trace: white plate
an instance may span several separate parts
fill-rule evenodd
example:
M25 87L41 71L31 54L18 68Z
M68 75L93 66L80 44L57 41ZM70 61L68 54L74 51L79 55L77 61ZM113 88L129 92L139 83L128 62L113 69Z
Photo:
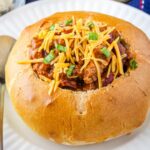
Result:
M5 34L10 35L17 38L23 28L28 25L34 22L55 12L61 11L78 10L83 10L100 12L112 15L129 21L140 28L150 37L150 27L149 29L150 21L150 16L138 10L122 4L116 2L105 0L42 0L44 1L39 1L22 7L5 15L0 18L0 35ZM4 144L5 150L38 150L42 149L49 150L92 150L97 150L101 149L106 150L113 150L111 149L120 150L150 150L150 118L141 129L137 132L133 134L126 136L113 140L101 144L91 145L89 146L71 147L60 145L50 142L40 137L31 131L23 122L15 112L11 106L10 101L6 93L5 102L5 113L4 136Z

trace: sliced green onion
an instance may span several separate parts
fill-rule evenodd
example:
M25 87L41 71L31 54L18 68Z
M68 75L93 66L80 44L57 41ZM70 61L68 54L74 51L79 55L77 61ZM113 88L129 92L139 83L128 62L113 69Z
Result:
M130 68L133 70L137 68L138 66L138 65L135 59L131 59L129 63L130 64Z
M56 47L59 51L64 52L66 52L66 47L62 45L58 44Z
M94 26L94 24L91 20L91 22L88 22L87 26L91 28L95 27Z
M55 29L55 25L54 24L50 26L50 30L53 31Z
M68 19L70 20L66 20L65 23L66 26L71 24L73 21L72 19Z
M108 49L105 47L104 46L101 50L101 51L107 58L110 57L110 53Z
M70 65L70 66L66 72L66 73L68 77L71 76L75 67L75 65Z
M88 35L88 39L91 40L98 40L98 34L95 32L90 32Z
M45 63L43 64L48 64L55 58L54 51L55 50L51 50L51 52L45 57L43 61Z

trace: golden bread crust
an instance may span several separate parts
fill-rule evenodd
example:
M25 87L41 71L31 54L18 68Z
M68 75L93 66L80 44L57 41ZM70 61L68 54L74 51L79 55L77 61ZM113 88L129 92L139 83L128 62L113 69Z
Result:
M52 139L56 142L66 144L66 143L79 145L80 144L84 144L100 142L110 138L129 133L130 132L141 125L144 121L147 113L150 96L150 62L147 60L150 59L150 42L143 32L128 22L107 15L91 12L64 12L62 13L57 13L34 24L28 27L23 31L15 45L9 57L6 67L6 82L8 91L13 104L16 110L27 124L29 126L35 131L48 139ZM57 92L50 99L48 92L49 87L47 83L38 78L33 71L31 65L18 65L16 61L28 59L28 46L35 33L39 30L39 28L47 23L54 23L63 20L72 16L79 18L86 18L91 17L93 20L105 22L111 26L115 26L133 50L137 51L138 68L130 73L130 75L118 78L110 85L105 88L95 90L86 92L77 92L58 88Z

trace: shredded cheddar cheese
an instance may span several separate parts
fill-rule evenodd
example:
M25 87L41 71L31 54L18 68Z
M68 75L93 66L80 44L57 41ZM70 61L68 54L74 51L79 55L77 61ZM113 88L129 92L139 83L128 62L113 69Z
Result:
M48 32L48 30L41 30L38 34L38 38L43 39L44 39Z
M102 63L103 65L107 66L108 62L102 59L97 58L93 57L88 57L90 58L84 58L83 60L89 59L90 60L95 60Z
M106 78L107 77L108 78L110 74L111 69L111 65L109 65L107 72Z
M116 68L117 60L116 61L116 56L114 55L112 55L112 72L115 72Z
M120 75L122 75L126 72L124 72L122 59L126 58L127 54L120 55L120 50L118 44L120 37L119 35L115 37L112 42L108 40L112 38L111 36L112 32L116 31L115 27L108 26L106 23L94 21L90 18L85 19L77 19L73 16L69 20L63 21L58 24L58 23L52 25L52 28L48 29L41 29L36 35L39 39L43 40L41 44L38 48L38 53L45 53L43 58L24 60L18 61L18 64L25 64L44 63L44 60L46 59L46 65L50 65L53 69L53 73L52 78L39 74L40 79L49 83L49 90L48 92L50 96L56 91L58 87L61 83L60 74L67 74L67 70L69 72L67 78L74 79L78 78L78 76L73 74L73 70L80 61L82 61L82 65L79 69L80 73L83 73L86 69L91 61L95 65L97 77L98 87L100 89L103 85L103 76L105 75L106 78L109 78L110 74L113 73L115 78ZM107 52L111 55L106 55ZM44 59L46 53L47 57ZM101 48L103 48L103 54ZM105 69L105 72L102 70ZM59 44L59 49L58 47Z
M54 90L55 82L56 81L52 80L49 85L50 88L49 89L48 94L51 95Z
M43 58L38 58L40 59L35 59L31 60L33 59L25 60L21 60L16 63L21 64L27 64L38 63L43 62Z
M121 55L119 50L117 42L119 39L117 38L113 44L114 44L114 47L116 52L118 65L119 69L118 67L119 70L119 73L122 74L124 74L122 60Z

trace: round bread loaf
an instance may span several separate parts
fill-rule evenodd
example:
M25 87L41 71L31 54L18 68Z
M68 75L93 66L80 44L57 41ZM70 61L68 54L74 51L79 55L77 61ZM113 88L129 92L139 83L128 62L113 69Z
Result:
M149 109L150 91L150 41L142 31L128 22L122 20L111 16L93 12L60 12L62 13L57 13L47 18L45 18L32 25L25 28L18 39L9 56L6 67L6 85L13 105L18 113L27 125L39 134L46 138L54 141L58 143L76 145L95 143L105 141L105 140L130 133L139 126L141 126L145 119ZM84 19L89 17L95 21L106 22L108 25L113 26L120 32L122 36L130 46L137 54L138 68L130 72L130 75L123 75L115 80L107 86L99 89L84 91L76 91L65 89L58 87L57 91L51 96L48 95L49 84L38 78L30 64L21 65L17 63L20 60L24 60L28 59L28 46L37 31L43 26L62 21L73 16L77 19L82 18Z

